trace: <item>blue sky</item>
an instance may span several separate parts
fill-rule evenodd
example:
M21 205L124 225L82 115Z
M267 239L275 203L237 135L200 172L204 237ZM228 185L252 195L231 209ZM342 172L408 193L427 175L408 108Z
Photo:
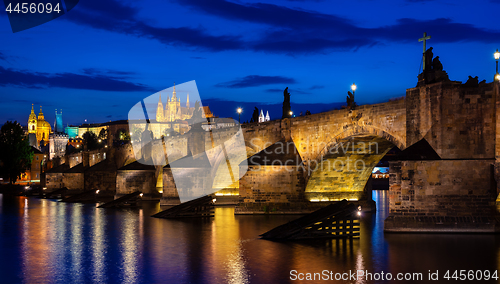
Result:
M221 117L235 116L235 106L244 106L243 120L249 120L253 106L266 109L266 104L274 104L272 119L281 116L276 105L283 101L282 89L289 87L293 109L297 113L308 104L315 111L326 110L332 103L343 102L351 84L357 83L356 100L358 104L375 103L404 95L407 88L415 87L421 61L422 45L417 41L425 31L433 37L427 43L439 57L451 80L466 81L469 74L491 82L495 69L493 53L500 45L500 29L495 24L500 6L500 1L441 1L423 0L381 1L363 0L341 1L302 0L262 1L185 0L159 1L99 1L90 0L81 2L72 10L51 22L13 34L4 8L0 13L0 124L10 119L26 123L33 102L38 110L41 104L48 122L54 121L54 109L63 109L64 123L78 124L87 119L92 122L126 119L129 110L140 100L177 83L195 80L201 99Z

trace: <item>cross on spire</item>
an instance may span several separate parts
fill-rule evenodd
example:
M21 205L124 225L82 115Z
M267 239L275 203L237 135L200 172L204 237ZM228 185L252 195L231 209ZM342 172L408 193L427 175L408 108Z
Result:
M431 37L432 36L427 36L427 34L428 33L424 32L423 37L418 40L419 42L423 42L423 70L426 70L425 62L426 62L425 56L426 48L426 40L430 39Z

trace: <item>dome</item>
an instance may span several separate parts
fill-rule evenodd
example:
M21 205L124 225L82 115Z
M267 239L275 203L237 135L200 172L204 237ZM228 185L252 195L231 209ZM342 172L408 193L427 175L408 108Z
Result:
M48 121L42 120L38 120L37 124L37 128L45 128L51 130L51 127L50 123L46 122Z

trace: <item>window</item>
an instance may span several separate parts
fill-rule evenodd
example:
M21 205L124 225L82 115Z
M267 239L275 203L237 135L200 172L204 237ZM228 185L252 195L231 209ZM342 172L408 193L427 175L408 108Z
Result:
M36 158L37 162L39 159L39 157L37 155Z
M39 174L37 172L36 176L37 180L39 178Z

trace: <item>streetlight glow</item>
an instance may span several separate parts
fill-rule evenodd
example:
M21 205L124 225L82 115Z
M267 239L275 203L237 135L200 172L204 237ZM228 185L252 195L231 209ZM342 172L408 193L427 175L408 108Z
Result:
M496 74L495 78L498 82L497 75L499 74L498 69L498 61L500 58L500 51L499 53L498 48L494 54L494 57L496 61L496 72L497 76Z
M351 86L351 90L354 92L357 88L357 87L354 82Z
M240 125L241 123L241 118L242 108L240 107L238 108L237 109L238 116L239 120Z
M291 117L293 115L293 111L291 111L289 113Z
M500 74L497 73L495 76L495 80L498 81L500 81Z

